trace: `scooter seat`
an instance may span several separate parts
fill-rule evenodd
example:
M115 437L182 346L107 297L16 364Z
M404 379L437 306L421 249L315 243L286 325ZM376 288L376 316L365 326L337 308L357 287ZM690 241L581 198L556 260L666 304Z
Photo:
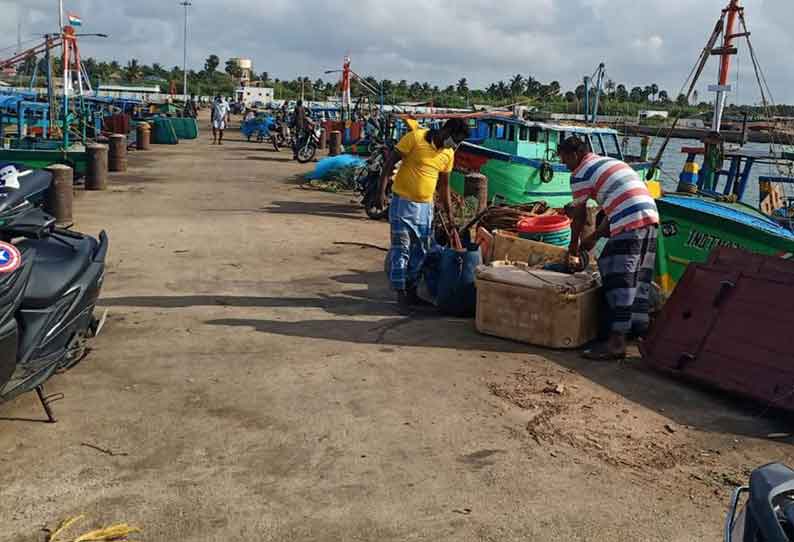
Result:
M58 240L51 238L33 240L27 239L17 243L18 248L35 248L36 252L33 269L21 305L23 309L43 309L51 306L66 293L90 264L98 243L92 238L87 236L81 239L59 236Z

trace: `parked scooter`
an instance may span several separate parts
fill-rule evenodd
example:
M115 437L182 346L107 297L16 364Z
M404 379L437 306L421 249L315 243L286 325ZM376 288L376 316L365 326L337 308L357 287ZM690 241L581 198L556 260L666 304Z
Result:
M749 486L740 487L735 490L732 496L728 516L725 523L724 542L794 542L794 470L779 463L772 463L756 469L751 473ZM742 499L745 503L740 507Z
M73 231L57 228L53 219L27 199L37 191L37 184L26 185L23 178L19 188L0 187L0 402L7 401L25 392L36 390L50 422L56 422L50 405L58 396L44 396L43 385L55 372L64 371L79 363L88 352L87 341L101 331L104 320L95 317L94 310L104 279L108 237L103 230L98 239Z

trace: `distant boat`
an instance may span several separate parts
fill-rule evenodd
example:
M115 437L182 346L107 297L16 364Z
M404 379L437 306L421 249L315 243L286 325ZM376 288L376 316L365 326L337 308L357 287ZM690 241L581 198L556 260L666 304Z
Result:
M488 177L488 200L517 205L545 200L551 207L561 208L572 201L570 182L570 170L558 160L557 151L558 144L569 136L576 135L588 144L593 152L625 161L645 179L653 166L652 162L636 156L626 156L619 143L617 130L580 124L560 124L540 122L505 116L478 117L469 141L463 143L456 152L455 169L451 181L454 191L464 194L464 177L466 173L479 172ZM658 170L651 175L652 180L657 180ZM658 183L653 182L654 187L658 189Z

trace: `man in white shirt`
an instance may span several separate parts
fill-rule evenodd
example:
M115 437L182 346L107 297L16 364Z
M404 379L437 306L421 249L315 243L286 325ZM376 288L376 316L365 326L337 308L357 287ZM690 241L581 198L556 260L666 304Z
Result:
M222 145L223 135L230 118L230 107L228 102L221 95L217 95L214 102L212 112L212 120L213 144L218 143L216 144Z

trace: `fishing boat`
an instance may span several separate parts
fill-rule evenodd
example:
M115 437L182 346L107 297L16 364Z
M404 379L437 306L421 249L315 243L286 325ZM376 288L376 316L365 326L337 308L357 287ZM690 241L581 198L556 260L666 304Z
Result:
M11 162L33 168L43 168L55 163L67 164L73 168L76 176L83 176L87 170L88 158L85 146L87 139L86 131L93 122L93 115L86 101L86 91L91 91L89 80L81 63L74 27L64 26L58 36L47 35L43 42L8 59L0 61L0 69L5 69L19 64L27 59L43 53L46 62L48 95L46 101L37 101L35 96L24 94L6 96L0 105L3 110L0 122L17 125L16 132L13 136L5 135L0 142L0 162ZM57 47L62 47L63 73L63 90L60 100L56 100L53 82L51 51ZM42 130L38 133L29 133L27 127L34 124Z
M488 116L478 118L472 128L472 137L456 150L455 170L451 178L452 188L460 194L464 194L464 176L469 173L483 173L488 179L488 200L513 204L521 204L543 201L556 208L560 208L571 202L570 172L557 155L557 146L567 137L575 135L587 143L593 152L625 161L644 178L649 178L653 191L658 191L658 170L651 161L638 156L627 156L619 143L617 130L589 125L552 123L528 120L514 116Z
M657 201L661 222L657 259L657 280L664 291L670 293L690 263L706 261L712 249L723 246L739 247L752 252L789 258L794 254L794 234L789 226L794 202L781 196L779 184L794 184L794 154L770 146L768 151L729 147L720 135L722 117L726 101L732 56L738 53L734 41L742 37L746 39L756 73L762 74L750 42L750 36L739 0L730 0L700 57L689 88L691 93L710 56L720 56L719 84L710 87L716 94L711 131L700 147L686 147L681 150L688 156L679 178L676 192L666 193ZM750 201L750 182L759 182L759 201ZM771 175L753 175L754 168L766 165ZM767 94L759 76L762 101L767 106Z

